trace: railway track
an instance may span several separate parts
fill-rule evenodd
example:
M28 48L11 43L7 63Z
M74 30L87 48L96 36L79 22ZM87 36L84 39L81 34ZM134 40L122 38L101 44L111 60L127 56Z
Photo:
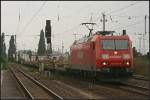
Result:
M142 90L145 90L146 91L150 89L148 87L144 87L136 85L135 85L128 83L121 83L124 85L128 86Z
M47 78L46 79L45 74L36 75L38 74L36 73L33 74L33 72L27 68L24 68L20 66L18 66L19 69L25 73L26 73L31 76L36 80L37 80L48 88L51 89L51 90L59 95L62 95L60 96L64 99L90 99L88 98L97 99L95 98L103 99L103 97L99 96L98 97L96 96L90 95L89 97L89 94L87 92L83 91L80 89L73 87L70 85L64 83L58 80ZM13 65L16 66L18 65Z
M119 83L118 87L116 87L122 90L127 91L141 95L148 96L150 96L149 93L150 93L149 82L148 78L143 77L145 76L137 75L133 75L133 77L126 82L123 82Z
M132 79L133 78L134 79L146 81L149 81L149 79L143 76L139 75L133 75Z
M16 79L19 84L23 90L25 94L27 97L27 98L32 99L60 99L62 100L63 98L55 93L51 90L46 87L42 84L33 78L22 71L16 68L17 67L12 67L13 66L9 67L9 68L13 75Z
M125 83L120 84L115 86L111 85L110 86L108 85L103 85L106 87L110 88L110 90L115 89L113 90L117 92L118 91L125 91L125 93L129 93L131 96L132 93L138 95L136 96L141 96L145 97L149 96L149 89L144 87L143 89L140 85L139 87L137 86L133 86L133 84ZM92 91L97 91L98 94L100 91L92 89ZM120 90L117 90L118 89ZM113 98L113 95L112 96Z
M119 88L124 90L127 91L136 93L142 95L149 96L150 89L147 87L140 86L131 84L132 83L125 82L121 83L121 85L119 87Z
M149 90L149 79L143 76L139 75L132 75L134 76L130 78L132 79L127 82L129 83L124 83L129 86L130 86L141 89L145 90ZM141 85L135 85L136 82L136 84L140 83ZM134 84L132 84L133 81ZM142 84L142 82L143 83L143 87ZM148 84L147 86L145 85ZM144 83L145 83L145 84L144 85Z

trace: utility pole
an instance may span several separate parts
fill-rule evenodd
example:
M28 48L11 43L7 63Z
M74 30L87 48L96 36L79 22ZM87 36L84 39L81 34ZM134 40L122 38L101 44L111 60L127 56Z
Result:
M93 22L93 13L91 13L90 22Z
M145 55L145 41L146 29L146 20L147 16L145 14L145 34L143 34L143 52Z
M145 35L143 33L143 52L145 55Z
M102 22L103 22L103 31L105 31L105 22L107 21L105 13L102 13L103 19L99 20Z
M105 14L103 12L103 31L105 31Z
M139 37L138 40L139 38L139 51L141 54L141 39L143 38Z
M137 35L141 36L141 37L137 38L139 39L139 51L141 54L141 46L142 35L143 34L139 34Z
M146 21L147 15L145 15L145 36L146 34Z
M63 40L62 42L62 55L63 53L64 45L63 44Z

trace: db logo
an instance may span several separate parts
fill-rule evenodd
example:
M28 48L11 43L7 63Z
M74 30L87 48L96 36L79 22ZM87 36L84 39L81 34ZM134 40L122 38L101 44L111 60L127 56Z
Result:
M119 53L116 51L114 51L114 54L117 55Z

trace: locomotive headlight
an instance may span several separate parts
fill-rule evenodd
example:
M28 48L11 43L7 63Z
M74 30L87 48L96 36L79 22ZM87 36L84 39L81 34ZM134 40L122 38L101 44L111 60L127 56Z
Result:
M107 63L105 62L101 63L104 65L107 65Z
M130 57L130 55L128 54L124 54L123 57L123 59L129 59Z
M102 54L102 58L104 59L108 59L109 57L109 55L107 54Z
M127 62L125 63L128 65L131 63Z

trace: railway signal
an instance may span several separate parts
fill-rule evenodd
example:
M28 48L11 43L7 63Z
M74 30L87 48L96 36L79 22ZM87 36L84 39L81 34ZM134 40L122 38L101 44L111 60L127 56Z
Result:
M45 32L45 36L47 40L47 44L48 46L47 45L48 53L49 54L53 53L52 52L52 48L51 37L51 20L46 20Z
M46 38L51 37L51 27L50 23L51 25L51 20L46 20L45 35Z

